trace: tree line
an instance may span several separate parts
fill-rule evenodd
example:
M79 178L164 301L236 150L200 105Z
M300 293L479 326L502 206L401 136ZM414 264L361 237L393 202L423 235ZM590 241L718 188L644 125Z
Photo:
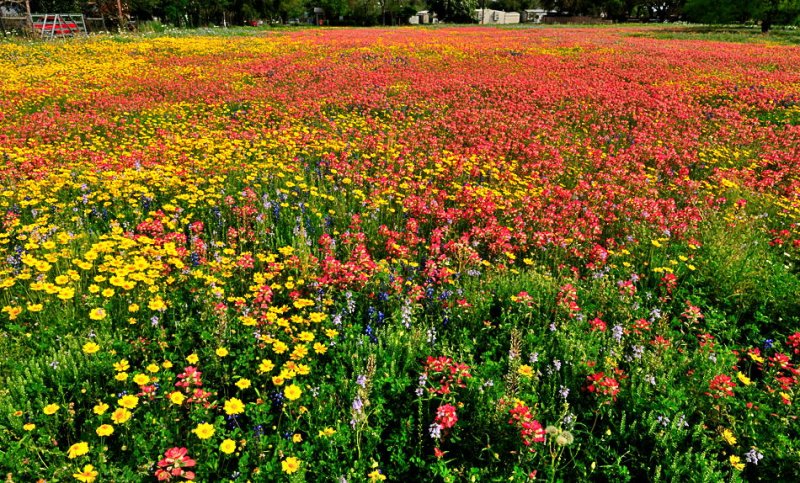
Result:
M157 19L168 24L186 27L210 25L244 25L258 20L277 23L285 23L293 19L314 22L321 20L327 25L395 25L405 23L415 12L426 9L436 13L439 20L445 22L471 22L475 9L482 8L511 11L540 8L562 15L603 17L615 21L639 20L644 21L659 21L682 20L701 23L721 24L751 22L759 22L764 32L776 24L797 24L800 19L800 0L121 0L124 15L140 20ZM116 0L30 0L33 12L82 12L114 19L118 16L119 4Z

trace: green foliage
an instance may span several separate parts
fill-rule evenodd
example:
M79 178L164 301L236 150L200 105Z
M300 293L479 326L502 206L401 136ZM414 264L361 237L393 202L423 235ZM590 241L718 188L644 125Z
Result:
M684 12L688 20L696 22L717 24L734 23L740 23L752 20L761 22L763 31L768 31L774 23L788 25L796 23L800 12L800 3L796 0L687 0L684 8Z
M162 33L166 31L166 26L161 23L157 21L149 21L143 23L138 26L138 30L143 33Z
M471 22L473 11L480 6L476 0L429 0L428 5L431 10L437 13L441 21L452 22Z
M687 0L683 10L688 19L692 21L702 23L719 24L739 22L744 22L753 18L756 12L756 3L751 0L732 0L728 1L716 0Z
M704 231L704 243L700 256L704 262L699 268L696 289L698 293L707 295L714 305L733 317L731 321L723 321L721 325L746 329L754 324L759 325L766 321L769 328L777 332L787 330L800 320L800 302L795 295L800 292L800 278L790 269L785 256L776 254L769 245L769 241L757 226L758 220L744 223L733 223L723 220L711 220ZM738 320L736 324L729 323Z

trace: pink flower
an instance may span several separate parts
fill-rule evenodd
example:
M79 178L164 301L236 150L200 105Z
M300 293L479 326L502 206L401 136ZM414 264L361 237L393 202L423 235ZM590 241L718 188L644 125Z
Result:
M533 418L529 407L519 402L514 408L510 410L511 418L508 423L520 427L520 434L522 441L525 446L531 446L532 443L539 443L545 441L545 431L539 422Z
M172 477L182 477L187 480L193 480L195 477L195 473L191 471L185 471L184 468L192 467L196 465L196 461L187 456L188 449L184 447L173 447L165 452L164 457L157 464L158 468L155 473L156 478L160 481L170 481Z
M180 381L176 382L175 385L177 387L181 387L186 388L192 386L202 386L202 372L198 371L196 367L192 366L187 366L182 373L177 376Z
M458 419L456 412L456 408L450 404L440 406L437 410L436 423L441 425L443 429L448 429L453 427L456 423Z

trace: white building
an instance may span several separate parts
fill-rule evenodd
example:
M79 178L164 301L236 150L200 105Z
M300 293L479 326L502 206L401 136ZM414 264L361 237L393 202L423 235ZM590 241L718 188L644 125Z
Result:
M509 12L487 9L476 9L473 18L478 21L479 24L493 25L508 24L516 24L520 23L520 12Z
M413 16L409 17L408 22L413 25L426 24L437 23L438 19L435 13L425 10L419 11Z
M543 9L527 9L522 12L521 18L521 22L526 23L541 23L543 18L549 13L556 13L555 11L549 12Z

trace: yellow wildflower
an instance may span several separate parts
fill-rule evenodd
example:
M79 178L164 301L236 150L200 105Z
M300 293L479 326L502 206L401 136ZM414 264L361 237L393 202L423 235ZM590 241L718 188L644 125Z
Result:
M171 402L176 405L180 405L184 402L186 398L182 393L175 391L170 394L169 397L170 402Z
M284 389L284 393L285 397L291 401L298 399L302 395L302 391L299 387L294 384L291 384Z
M380 481L384 481L386 480L386 476L382 474L380 470L379 469L375 469L375 470L368 474L369 482L374 483Z
M220 451L226 454L231 454L235 451L236 447L236 443L233 440L229 439L225 439L220 445L219 450L220 448Z
M139 398L133 395L126 395L121 398L118 401L119 406L123 407L127 409L131 409L135 408L138 404Z
M103 437L113 434L114 430L113 426L112 426L108 424L103 424L96 429L96 432L98 436Z
M747 386L751 384L752 384L751 380L745 375L741 372L738 372L737 375L738 380L744 385Z
M134 383L141 386L147 384L151 381L150 380L149 376L146 375L141 373L137 373L133 378Z
M131 418L132 414L131 412L124 408L117 408L111 415L112 422L115 424L122 424L126 422Z
M100 321L98 320L103 320L106 316L107 315L106 311L102 308L95 308L90 312L89 317L91 320Z
M92 464L86 464L82 470L75 473L72 476L79 481L83 483L94 483L99 473L94 468Z
M301 462L298 458L294 457L288 457L281 462L282 471L288 474L292 474L298 471Z
M229 415L234 415L241 414L245 409L245 405L240 399L236 398L232 398L224 402L224 411Z
M520 375L526 378L530 378L534 376L533 368L529 365L520 365L517 371L519 375Z
M73 459L86 454L89 452L89 445L85 442L79 442L72 445L68 450L68 458Z
M194 429L192 431L197 437L203 440L209 439L213 436L215 432L215 428L211 424L207 423L201 423Z
M87 343L83 345L82 350L85 354L90 354L88 355L94 354L100 350L100 346L94 342L87 342Z

